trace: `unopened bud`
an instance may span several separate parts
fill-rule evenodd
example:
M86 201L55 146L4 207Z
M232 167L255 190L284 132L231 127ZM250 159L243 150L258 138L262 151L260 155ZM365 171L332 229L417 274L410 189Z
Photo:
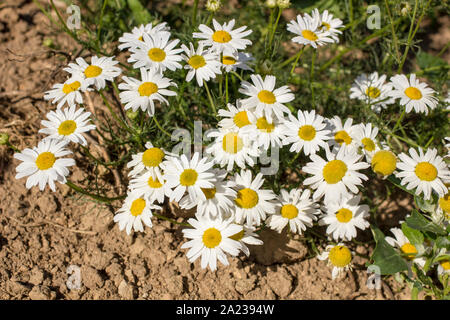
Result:
M275 0L266 0L265 5L269 8L275 8L277 5L277 1Z
M6 133L0 133L0 145L4 145L8 144L9 140L9 135Z
M291 6L290 0L277 0L277 4L280 9L285 9L290 7L290 4Z
M407 16L410 11L411 11L411 7L409 3L407 2L402 2L400 8L401 6L401 10L400 11L402 16Z
M219 0L208 0L206 4L206 9L211 12L216 12L220 9L221 5L221 1Z
M136 119L139 113L139 111L133 111L132 109L128 109L126 112L126 115L129 119L134 120Z

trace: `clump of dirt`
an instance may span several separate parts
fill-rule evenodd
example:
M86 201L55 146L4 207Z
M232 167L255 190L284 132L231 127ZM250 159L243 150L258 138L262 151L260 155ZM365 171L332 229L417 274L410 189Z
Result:
M230 267L219 266L216 272L201 269L199 263L190 264L180 247L183 242L181 228L164 221L154 221L154 228L146 228L146 232L129 236L119 230L112 218L114 213L111 207L97 204L86 199L75 197L67 186L59 185L56 193L47 190L41 192L36 188L27 190L23 180L17 181L14 177L17 164L12 152L4 147L0 149L0 299L402 299L410 297L407 290L389 278L379 290L367 288L368 275L362 258L356 256L354 270L340 280L331 281L331 268L324 262L309 256L308 247L300 239L266 230L262 232L263 246L251 248L250 259L243 256L230 259ZM43 116L55 107L42 99L43 93L54 83L63 81L66 75L61 70L68 62L66 56L41 46L46 38L53 38L64 48L74 48L74 43L65 35L52 33L48 20L31 1L8 1L0 6L0 68L0 128L11 135L12 142L20 148L35 146L42 137L37 133ZM83 173L74 169L70 178L76 181L83 178ZM364 245L356 249L361 254L370 254ZM79 155L75 154L75 159L79 162Z

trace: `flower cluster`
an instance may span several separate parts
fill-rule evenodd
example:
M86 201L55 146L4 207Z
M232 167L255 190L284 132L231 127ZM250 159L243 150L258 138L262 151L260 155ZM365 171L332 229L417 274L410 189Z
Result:
M227 266L227 255L236 256L241 252L249 256L249 245L262 245L257 232L266 226L278 232L285 230L301 235L314 225L325 226L328 238L337 244L328 246L318 258L328 259L334 267L332 274L334 278L351 267L352 253L343 243L356 238L357 231L369 228L369 206L361 203L360 189L368 178L369 169L384 178L398 178L401 185L428 200L434 195L440 198L439 207L443 215L449 215L448 187L450 172L443 158L437 155L437 149L410 148L409 152L396 155L383 140L377 127L371 123L354 123L352 118L342 119L337 116L326 118L317 113L289 104L296 98L288 85L279 85L274 75L249 74L250 81L241 81L239 91L243 95L217 111L219 125L207 135L213 142L205 148L205 154L180 155L145 140L145 150L131 156L127 197L114 217L120 229L129 234L133 231L143 231L145 226L152 227L152 219L167 200L176 202L184 209L196 209L195 218L187 220L191 227L183 230L184 237L190 240L181 246L188 249L187 258L192 262L201 257L201 267L216 270L218 261ZM222 24L212 19L213 28L202 24L192 36L200 41L181 45L179 39L172 39L172 33L166 23L142 25L119 38L119 49L129 51L128 61L140 74L140 79L124 76L118 86L120 100L125 110L142 111L152 118L177 92L179 85L165 75L169 70L187 69L185 81L190 82L194 77L198 86L208 88L208 83L217 77L240 69L251 72L252 56L246 50L252 43L247 37L253 32L245 26L235 28L235 19ZM42 191L47 184L55 191L55 181L64 183L75 160L63 157L71 153L66 147L70 143L87 146L86 132L97 129L89 120L90 113L76 107L83 104L83 93L102 90L122 73L115 58L92 56L89 64L81 57L64 69L72 75L64 84L57 84L43 97L58 104L56 111L49 112L40 132L49 135L33 149L26 149L14 156L23 162L17 167L17 178L27 177L26 188L38 185ZM409 79L404 75L393 76L390 83L386 83L387 76L376 73L358 76L351 90L350 98L360 99L378 111L399 99L406 112L413 110L426 114L438 104L433 91L412 74ZM256 172L259 156L277 154L281 148L286 148L293 154L292 161L305 158L303 188L282 189L277 193L265 187L263 172ZM288 24L287 30L297 35L291 41L315 48L331 43L338 43L343 23L327 11L321 13L316 9L310 14L300 15ZM390 244L399 248L405 254L413 254L419 264L421 251L409 243L401 232L394 228L395 239L386 239ZM208 1L210 11L215 11L220 2ZM279 8L287 7L290 1L277 1Z

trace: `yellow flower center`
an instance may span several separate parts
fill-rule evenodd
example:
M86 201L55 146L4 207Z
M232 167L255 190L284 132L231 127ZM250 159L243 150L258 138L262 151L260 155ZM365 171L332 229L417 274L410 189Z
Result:
M184 186L191 186L195 184L197 180L198 176L198 173L193 169L185 169L180 176L180 184Z
M297 217L298 215L298 211L297 207L291 204L286 204L281 207L281 216L288 219L293 219Z
M201 188L201 189L205 196L207 200L214 198L217 190L216 190L215 186L214 188Z
M366 90L366 95L373 99L374 99L380 96L381 92L377 87L368 87Z
M440 264L444 270L448 271L449 269L450 271L450 261L448 260L443 260L445 261L441 261Z
M162 161L165 155L164 151L158 148L154 147L147 149L143 154L142 158L142 162L145 166L150 167L157 167Z
M149 96L157 92L158 91L158 87L155 83L151 82L144 82L139 86L138 91L141 97L142 96Z
M72 120L65 120L59 125L58 129L58 133L61 135L67 136L70 135L76 130L77 126L76 122Z
M141 215L146 205L146 201L140 197L132 202L132 204L130 208L130 213L135 217Z
M151 60L155 62L160 62L165 60L166 54L163 49L157 48L153 48L148 51L148 56L150 59Z
M84 73L86 77L87 78L91 78L99 76L102 72L102 68L99 67L94 65L90 65L85 69Z
M340 208L336 213L336 217L339 222L343 223L347 223L351 220L353 216L352 211L346 208Z
M330 24L326 22L322 22L321 26L326 28L326 30L328 30L332 27L331 26Z
M404 92L408 98L412 99L413 100L418 100L422 98L422 94L420 90L414 87L408 87Z
M259 130L266 133L270 133L274 130L275 126L276 125L268 123L265 117L262 117L258 119L256 125Z
M79 81L75 81L69 84L64 84L63 89L62 88L63 93L68 94L74 91L78 90L81 84Z
M227 42L231 41L232 37L231 36L228 32L223 30L221 30L214 32L214 34L212 36L213 41L221 43L227 43Z
M237 133L230 132L225 135L223 139L222 146L224 151L228 153L235 154L240 151L241 151L244 145L243 139L239 137Z
M241 231L229 237L231 239L236 241L240 241L244 236L245 235L245 231L243 228Z
M337 267L342 268L351 263L352 257L350 250L347 247L338 245L332 248L329 253L329 259L332 264Z
M261 102L267 104L273 104L276 102L276 98L274 94L271 92L267 90L261 90L258 94L258 98L260 101Z
M392 174L396 168L396 164L397 160L395 154L390 151L386 150L381 150L377 152L376 152L372 159L371 164L373 171L379 174L386 176Z
M235 64L237 60L234 57L230 56L223 56L222 61L223 64L228 65L233 65Z
M220 231L215 228L208 228L210 229L205 230L202 238L203 242L206 247L211 249L216 247L221 243L222 237Z
M401 246L401 251L405 254L407 255L407 259L412 260L418 252L415 246L410 243L405 243L405 244Z
M442 210L447 213L450 213L450 192L448 192L445 196L439 199L439 205Z
M318 40L318 36L313 32L309 30L303 30L302 32L302 36L306 39L310 41L316 41Z
M257 193L253 190L249 188L245 188L243 189L242 189L237 192L237 196L235 200L235 203L241 208L245 209L249 209L254 207L258 204L259 198Z
M342 179L345 175L347 171L347 166L343 161L339 160L332 160L325 165L323 169L323 176L325 181L329 184L335 184L341 181Z
M370 152L375 150L376 147L374 141L371 139L366 137L361 140L361 144L362 143L365 150Z
M341 130L341 131L336 132L334 136L335 141L340 145L342 145L344 142L347 146L348 145L352 142L352 138L350 136L345 130Z
M310 141L314 139L316 135L316 131L314 127L311 125L303 125L303 126L299 128L298 133L299 138L306 141Z
M248 118L248 115L246 111L241 111L237 113L236 114L233 119L234 124L239 128L241 128L247 125L251 124Z
M420 180L427 181L432 181L436 179L438 173L436 167L428 162L421 162L416 165L415 169L415 173Z
M139 41L143 41L143 36L141 35L138 39Z
M49 152L43 152L37 156L35 163L39 170L46 170L53 167L54 163L55 163L56 159L53 153Z
M161 182L157 179L155 180L150 176L148 180L148 185L150 188L157 189L161 188L163 186Z
M197 69L205 66L206 64L206 62L203 56L199 55L193 55L188 61L188 63L192 68Z

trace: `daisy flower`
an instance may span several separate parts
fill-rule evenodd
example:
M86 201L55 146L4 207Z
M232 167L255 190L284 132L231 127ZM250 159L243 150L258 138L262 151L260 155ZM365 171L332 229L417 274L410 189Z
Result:
M249 40L244 38L252 33L252 30L246 30L246 26L233 30L235 23L235 19L221 25L214 19L213 20L214 30L203 24L198 27L201 32L192 33L194 38L203 39L198 42L206 47L211 46L214 51L221 53L226 50L228 51L235 52L238 50L244 50L247 46L253 43Z
M227 72L235 71L236 73L237 69L239 69L249 71L253 71L253 69L247 64L254 61L254 58L248 53L239 52L225 51L222 56L221 59L221 64L222 66L225 70Z
M369 207L366 205L359 205L362 196L359 196L348 195L343 197L338 202L326 202L323 210L326 214L319 221L319 225L328 225L326 232L328 235L332 235L333 239L337 241L341 239L349 241L357 236L357 228L364 230L371 226L367 220L369 217Z
M357 144L353 139L354 133L358 126L353 124L353 119L348 117L343 125L342 120L337 115L331 119L331 124L333 128L332 133L333 139L328 140L330 146L334 147L335 150L342 147L348 151L355 151Z
M142 80L138 80L134 78L124 76L123 79L126 83L120 83L118 88L124 91L119 94L121 101L124 105L125 110L132 109L134 113L139 109L147 112L149 116L153 116L155 112L155 101L159 101L161 103L169 104L169 103L165 96L177 96L176 92L166 89L170 86L178 86L168 78L166 78L156 69L147 70L141 67L140 71Z
M121 69L114 65L120 63L112 58L114 57L103 57L91 56L91 64L88 64L82 57L78 57L75 61L77 63L69 63L68 67L64 68L64 70L72 74L72 76L81 77L83 78L85 83L85 87L89 87L92 83L96 88L98 90L105 88L106 84L106 81L113 81L115 77L121 74Z
M357 186L362 185L362 180L368 180L367 176L357 171L369 167L368 163L360 161L362 156L352 152L346 152L344 148L339 149L338 153L332 153L326 147L326 161L317 155L310 155L312 162L307 163L307 165L301 169L307 173L314 175L304 180L303 185L310 185L315 191L312 199L317 200L325 195L324 201L327 203L331 201L339 201L340 198L348 193L348 190L355 194L359 192Z
M301 234L305 231L307 227L312 227L313 223L316 219L316 215L320 214L319 206L310 199L311 191L308 189L302 191L301 189L294 189L289 192L283 188L279 194L275 213L269 217L266 223L270 228L280 233L289 223L289 228L291 232Z
M388 104L392 104L396 101L391 97L392 89L392 83L386 83L386 75L379 76L377 72L370 74L362 74L356 78L350 90L351 91L350 98L353 99L358 99L370 105L372 110L379 113L382 109L386 109Z
M240 248L248 258L249 254L250 256L250 251L246 244L253 245L261 245L264 243L263 242L255 232L254 233L255 229L254 227L250 227L243 225L245 226L241 226L242 230L239 232L229 237L233 240L238 241L241 247Z
M372 127L371 123L365 124L359 124L353 132L353 137L356 142L361 146L362 150L365 155L370 155L375 153L379 149L376 138L379 130L377 127Z
M411 243L400 228L391 228L390 231L396 237L394 238L389 236L385 237L386 242L393 247L398 248L405 257L409 262L413 262L417 264L422 267L425 265L426 259L419 256L425 252L425 248L421 245L415 245Z
M393 90L390 95L395 99L400 99L400 105L405 106L405 110L408 114L413 108L418 113L424 112L422 113L428 114L429 108L432 109L436 108L438 101L434 94L436 92L425 83L421 82L417 79L415 74L411 74L409 80L404 74L391 77L391 81L393 86Z
M352 253L343 243L339 243L335 246L331 245L328 245L323 253L317 256L319 260L328 260L328 264L333 266L332 273L332 278L333 280L340 277L344 275L347 270L352 270Z
M226 167L228 171L232 170L235 164L241 168L245 168L246 164L252 167L254 166L255 162L254 158L256 158L260 155L258 148L247 135L239 131L234 131L222 129L208 133L208 137L216 139L211 145L207 147L206 152L214 156L214 162L218 164L222 167Z
M130 193L125 200L123 205L116 213L113 220L119 225L119 230L121 231L125 229L127 234L130 235L133 228L137 232L143 232L144 230L143 224L149 227L152 227L151 217L153 217L152 210L159 210L163 209L160 206L154 205L152 203L133 193Z
M83 108L76 110L75 104L65 109L58 109L55 111L51 111L46 115L48 120L42 120L41 123L45 128L39 130L40 133L47 134L49 138L64 140L68 142L71 141L75 143L79 143L84 146L88 144L82 133L87 132L96 128L94 124L89 124L90 120L89 118L91 114L90 112L85 112Z
M264 182L263 176L260 172L252 181L252 174L250 170L243 170L235 175L235 179L237 194L236 198L234 199L236 206L235 216L236 222L241 224L245 222L247 226L259 226L266 218L266 214L273 214L275 211L275 205L272 201L276 197L272 190L267 190L261 189Z
M138 27L134 27L130 33L124 33L122 37L119 38L119 42L123 44L118 46L119 51L124 49L135 47L137 41L143 41L143 37L144 33L154 36L158 34L164 33L168 33L170 36L170 28L165 21L154 26L150 23L144 26L143 24Z
M152 35L143 33L143 41L136 41L136 47L129 49L132 53L127 62L134 63L134 68L139 68L143 67L148 69L152 69L156 71L163 72L167 69L174 71L182 67L178 61L182 61L182 57L178 54L184 50L180 48L175 49L180 40L176 39L169 42L170 33L165 32Z
M205 199L197 199L194 201L188 196L184 196L180 201L180 207L184 209L190 209L197 206L197 215L202 216L208 216L212 219L219 217L229 216L234 208L234 204L233 200L236 196L236 192L232 188L235 184L231 181L224 181L227 175L227 171L223 170L214 169L213 172L216 179L212 188L202 188L201 191L205 194Z
M318 46L322 46L328 43L333 43L332 34L328 31L321 27L322 22L321 19L320 14L311 16L305 13L303 17L300 15L297 16L297 21L291 20L287 25L287 30L297 35L291 40L294 42L305 45L311 45L313 48L317 49Z
M167 153L164 149L156 147L149 141L145 145L146 150L135 155L132 155L132 159L127 165L128 168L134 168L130 171L129 176L134 177L138 176L138 175L147 171L151 172L151 177L155 180L163 181L162 174L163 165L163 161Z
M439 276L448 275L450 275L450 261L448 257L441 260L438 263L437 261L438 266L437 271ZM437 258L439 258L446 255L446 256L450 256L450 251L448 251L444 248L441 248L436 257Z
M167 185L164 180L160 180L156 177L153 176L152 171L148 170L144 174L137 176L130 180L128 187L132 193L139 197L143 198L150 203L154 203L156 201L161 204L164 203L165 197L170 197L172 191Z
M442 198L447 192L447 188L444 183L450 182L450 172L442 157L437 155L437 149L428 149L424 155L422 148L419 148L419 153L414 149L410 147L409 152L411 157L404 153L402 153L398 156L402 162L397 163L397 168L401 170L396 176L401 179L401 186L406 185L406 189L411 190L416 188L415 194L417 195L424 194L424 199L428 201L431 197L431 193L433 189Z
M207 217L198 216L196 219L191 218L187 222L194 228L184 229L182 231L185 238L192 239L181 246L182 250L188 248L187 257L191 263L201 256L201 267L204 269L208 267L214 272L217 268L217 259L224 265L229 265L226 255L226 252L232 256L237 256L241 247L240 243L229 237L241 231L242 227L233 223L231 219L227 220L217 219L212 220Z
M256 122L256 118L252 112L244 108L240 100L236 100L236 106L229 104L227 105L227 109L219 109L217 114L225 119L219 120L218 126L226 130L237 131L244 127Z
M313 10L312 14L313 20L317 16L321 17L320 18L321 23L319 27L319 29L321 29L330 33L330 37L338 44L339 40L338 34L343 34L341 33L343 32L338 29L343 27L343 21L337 18L333 18L333 15L326 10L321 14L319 12L317 8Z
M73 153L65 148L67 144L66 141L47 138L39 142L38 146L32 149L26 148L22 152L13 154L15 158L23 162L16 167L16 173L15 179L19 179L28 176L26 183L26 187L29 189L34 186L39 184L40 191L44 190L47 183L52 191L55 191L55 181L65 184L66 182L66 177L69 173L68 167L75 165L75 160L68 158L60 158Z
M206 200L206 195L201 189L214 188L214 183L216 179L214 173L211 169L215 162L210 161L205 157L200 159L200 154L196 151L190 161L183 153L180 157L169 157L164 163L164 175L163 177L168 185L173 191L170 197L170 201L174 201L178 202L187 191L191 201Z
M189 48L183 44L181 46L185 53L182 56L187 63L184 67L185 69L189 70L186 77L186 81L190 82L193 78L195 76L198 84L201 88L203 86L203 82L212 79L216 78L216 74L221 74L219 56L217 53L203 50L203 45L200 43L196 51L193 45L191 42Z
M279 88L275 89L276 77L268 74L263 81L261 75L251 75L251 77L253 84L246 81L243 81L239 90L243 94L250 97L242 100L242 103L247 109L254 108L256 116L259 117L265 116L268 122L272 124L272 115L274 114L281 122L283 118L284 113L290 114L290 110L283 104L291 101L295 98L288 86L283 86Z
M330 131L326 129L327 124L324 122L324 118L320 115L316 115L315 110L310 111L312 112L298 110L297 118L290 114L289 115L289 121L285 121L283 132L286 136L284 143L285 145L292 144L289 151L299 153L302 149L305 155L315 154L321 147L324 148L327 144L326 142L329 138Z
M44 99L49 100L53 99L52 104L58 103L57 106L58 109L62 107L66 102L70 107L76 103L81 104L83 103L83 99L81 91L86 91L87 89L85 86L86 84L83 77L79 75L74 75L69 79L64 82L64 84L57 84L53 85L52 89L45 92Z
M447 220L450 220L450 190L448 187L447 190L446 194L442 197L439 198L438 203L438 210L443 212L444 215Z
M262 116L257 119L254 123L249 125L242 129L242 134L248 134L250 139L255 143L257 147L261 147L265 150L268 150L270 146L275 147L282 147L285 136L283 128L284 119L281 121L275 118L270 124L266 118L267 117Z
M397 158L395 154L389 150L386 149L377 151L372 155L370 160L372 169L375 173L385 176L389 176L394 172L397 167Z

